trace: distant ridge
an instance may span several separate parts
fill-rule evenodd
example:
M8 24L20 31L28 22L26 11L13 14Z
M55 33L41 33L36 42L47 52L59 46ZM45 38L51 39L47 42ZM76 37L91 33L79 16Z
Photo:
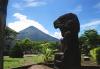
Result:
M32 26L29 27L19 32L18 36L17 34L17 39L21 39L28 38L35 41L60 41L58 39L51 36L43 32L36 28Z

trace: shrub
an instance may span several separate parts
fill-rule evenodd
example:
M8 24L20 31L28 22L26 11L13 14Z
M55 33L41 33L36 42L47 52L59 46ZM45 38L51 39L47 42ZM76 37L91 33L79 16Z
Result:
M96 49L98 50L96 51L97 55L96 56L97 64L100 64L100 47Z
M10 57L15 58L23 58L24 54L23 53L23 48L22 50L21 45L20 47L18 43L16 43L16 44L12 49L11 47L10 53Z
M91 50L90 51L90 55L94 58L92 59L96 60L97 64L100 64L100 47L96 47L98 48L95 48Z
M44 62L52 61L53 56L52 58L53 54L53 50L49 48L50 44L48 43L44 43L46 44L41 44L42 48L42 52L44 56L44 58L43 56Z

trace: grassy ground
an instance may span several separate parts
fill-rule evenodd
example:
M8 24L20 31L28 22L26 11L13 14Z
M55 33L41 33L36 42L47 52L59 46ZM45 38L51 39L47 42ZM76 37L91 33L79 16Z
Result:
M5 56L4 59L4 69L8 69L15 68L23 66L25 66L37 63L43 62L43 55L25 55L24 58L10 58L9 56ZM83 61L83 59L81 63L83 67L84 66L99 66L94 62L96 61Z
M5 56L4 59L4 69L9 69L18 67L22 66L29 65L41 62L43 62L43 60L42 55L25 55L24 58L9 58L9 56Z

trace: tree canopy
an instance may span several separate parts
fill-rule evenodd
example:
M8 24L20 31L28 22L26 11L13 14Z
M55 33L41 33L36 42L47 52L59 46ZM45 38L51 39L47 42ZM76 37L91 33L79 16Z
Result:
M96 48L98 44L100 44L99 42L100 41L99 39L100 39L100 36L98 33L95 29L89 29L89 30L85 30L85 32L79 37L79 41L80 41L80 47L81 47L82 52L85 52L85 54L88 54L91 49ZM99 38L99 39L98 39Z

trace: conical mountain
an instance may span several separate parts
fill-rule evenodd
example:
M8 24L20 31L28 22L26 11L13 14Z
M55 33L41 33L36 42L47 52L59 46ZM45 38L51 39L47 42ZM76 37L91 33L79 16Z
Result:
M28 38L35 41L60 41L58 39L51 36L43 32L36 28L32 26L29 27L19 32L18 36L17 34L17 39L21 39Z

